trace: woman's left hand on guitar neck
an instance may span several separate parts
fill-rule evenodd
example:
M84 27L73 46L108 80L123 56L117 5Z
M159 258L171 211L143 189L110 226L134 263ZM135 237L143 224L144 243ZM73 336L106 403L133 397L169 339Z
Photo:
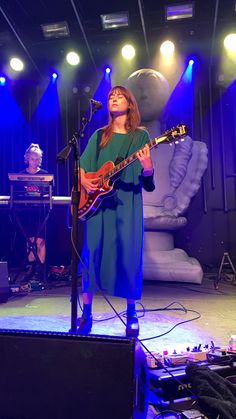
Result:
M141 164L143 168L143 173L142 171L143 176L150 176L152 175L154 170L150 153L150 149L148 145L146 144L144 147L137 152L137 157Z

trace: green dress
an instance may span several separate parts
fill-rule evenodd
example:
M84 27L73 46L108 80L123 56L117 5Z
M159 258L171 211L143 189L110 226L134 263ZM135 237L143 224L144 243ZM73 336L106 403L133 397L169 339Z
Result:
M97 290L97 286L111 295L132 299L141 299L142 289L143 218L142 191L143 182L141 163L137 160L124 169L116 183L117 190L114 196L104 199L95 214L86 221L84 245L82 255L86 268L83 272L84 279L83 286L83 292L92 292ZM80 165L87 172L96 172L107 161L116 161L124 142L128 140L130 144L128 156L144 146L150 140L147 131L138 128L134 134L129 134L114 133L108 145L102 149L98 148L102 131L98 130L92 135L84 152L81 157ZM149 190L154 190L153 177L151 177L151 188L149 183ZM134 139L130 142L129 135Z

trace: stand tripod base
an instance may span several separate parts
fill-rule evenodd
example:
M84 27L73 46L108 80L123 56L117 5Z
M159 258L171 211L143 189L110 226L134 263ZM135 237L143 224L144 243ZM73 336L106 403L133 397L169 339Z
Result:
M214 282L214 288L217 290L219 287L219 283L221 279L228 279L230 275L231 279L231 280L236 281L236 271L232 261L228 252L224 252L221 262L219 270L218 275ZM225 272L223 271L224 267L228 269L230 268L231 270L231 272Z

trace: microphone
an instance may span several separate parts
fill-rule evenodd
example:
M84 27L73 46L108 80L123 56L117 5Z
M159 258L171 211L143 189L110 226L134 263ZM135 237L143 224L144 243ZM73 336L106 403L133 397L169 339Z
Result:
M101 109L103 105L102 104L102 103L93 99L90 99L90 101L94 106L97 110Z

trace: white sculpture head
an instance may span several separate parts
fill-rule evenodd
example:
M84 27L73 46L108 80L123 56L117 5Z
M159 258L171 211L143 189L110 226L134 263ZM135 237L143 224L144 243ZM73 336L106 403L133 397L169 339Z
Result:
M139 109L141 116L142 122L147 122L159 119L161 113L168 99L170 90L169 85L166 79L162 74L157 71L153 69L140 69L131 74L128 78L126 83L128 88L132 91L136 99Z

